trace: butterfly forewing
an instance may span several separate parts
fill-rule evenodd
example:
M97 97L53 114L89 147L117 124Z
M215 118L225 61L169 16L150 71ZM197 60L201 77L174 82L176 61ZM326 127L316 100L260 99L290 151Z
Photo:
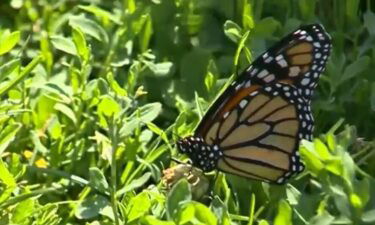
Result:
M306 99L310 100L320 75L323 71L331 49L331 44L330 37L321 25L316 24L304 26L285 37L255 60L245 71L241 73L231 86L228 87L207 112L196 129L197 133L202 133L214 122L214 118L220 117L220 111L226 111L221 109L228 102L239 102L237 101L232 101L233 96L241 96L234 93L238 92L242 92L246 89L256 89L260 86L267 85L274 83L283 83L290 84L296 87L300 95Z
M287 83L303 88L300 95L307 99L311 98L313 90L316 86L319 76L324 69L331 49L330 38L321 25L310 25L302 27L284 38L262 55L256 59L253 63L241 76L251 80L254 83L264 85L274 83L276 82ZM244 83L239 83L237 85L241 85Z

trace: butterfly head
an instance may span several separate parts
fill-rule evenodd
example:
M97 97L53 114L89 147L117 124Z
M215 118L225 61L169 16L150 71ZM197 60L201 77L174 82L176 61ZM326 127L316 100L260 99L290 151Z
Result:
M206 172L212 171L212 170L216 169L217 162L222 155L222 153L216 145L214 146L207 144L203 139L199 137L189 136L178 141L177 146L180 152L188 155L192 162L194 166L199 168Z

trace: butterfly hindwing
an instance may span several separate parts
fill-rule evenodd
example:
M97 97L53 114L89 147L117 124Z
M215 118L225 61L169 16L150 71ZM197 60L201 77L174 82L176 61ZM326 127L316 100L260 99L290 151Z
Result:
M313 127L312 116L308 104L298 93L296 88L287 84L281 84L277 83L250 92L245 96L238 100L238 103L229 108L225 107L228 111L222 113L222 117L213 125L203 137L206 143L217 146L222 150L223 154L217 165L218 169L231 173L255 179L273 181L284 182L287 178L303 169L303 165L299 162L299 158L297 154L300 139L310 139Z

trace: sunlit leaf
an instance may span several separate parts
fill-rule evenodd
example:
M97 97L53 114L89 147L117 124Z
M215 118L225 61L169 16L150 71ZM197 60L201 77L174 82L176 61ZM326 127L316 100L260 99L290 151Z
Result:
M225 22L224 27L224 31L228 38L229 37L233 42L237 43L241 40L242 34L241 28L235 23L233 21L229 21L229 20Z
M72 40L68 38L66 38L62 36L52 36L51 39L51 41L53 45L55 48L72 55L77 55L77 51L75 46Z
M140 218L146 214L150 209L151 205L151 201L148 194L145 192L143 192L139 194L131 199L129 203L127 216L128 220L129 223L134 221Z
M104 41L102 42L108 43L108 36L103 28L98 24L95 21L88 19L83 16L72 16L69 20L69 25L73 27L79 27L83 33L84 33L94 38L99 41Z
M5 184L5 187L0 195L0 203L2 203L9 198L16 187L16 180L6 167L5 163L1 160L0 161L0 177L1 183Z
M291 208L286 201L282 200L279 203L278 208L278 212L274 220L274 224L277 225L283 225L288 224L292 225L292 210Z
M21 124L10 124L4 128L0 131L0 155L2 154L9 145L16 137L16 135L22 126Z
M82 60L86 62L89 60L89 49L87 45L85 37L82 31L77 27L73 27L72 30L73 40L77 51Z
M0 37L0 55L2 55L8 52L13 49L15 45L19 42L20 38L20 31L16 31L8 34L6 33L1 36Z

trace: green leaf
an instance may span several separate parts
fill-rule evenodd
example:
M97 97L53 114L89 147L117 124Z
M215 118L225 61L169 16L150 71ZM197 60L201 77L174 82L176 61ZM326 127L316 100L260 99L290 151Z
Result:
M51 41L54 47L57 49L72 55L77 55L77 51L73 41L69 38L66 38L62 36L52 36L51 39Z
M37 65L41 62L42 58L42 57L38 55L24 68L22 69L21 73L17 74L18 75L10 80L10 81L0 88L0 97L1 97L16 85L18 84L26 78Z
M340 77L340 83L342 83L358 75L364 71L365 71L368 66L370 62L370 58L367 56L362 56L352 63L348 65L345 69L344 73Z
M207 74L206 74L204 82L206 87L209 92L211 91L214 86L216 82L216 78L211 72L207 72Z
M192 221L197 221L194 223L198 224L213 225L217 225L217 220L214 214L210 211L208 207L201 203L195 202L190 202L186 204L185 204L179 215L179 224L187 224Z
M325 210L322 214L316 215L310 219L308 224L311 225L331 225L335 218L327 212Z
M153 27L151 14L150 16L148 13L146 21L144 23L141 34L140 35L140 48L142 52L145 52L149 47L150 41L152 37L153 33Z
M171 221L164 221L160 220L154 216L150 215L146 215L148 216L143 217L141 221L143 223L141 224L150 225L175 225L177 224Z
M54 109L61 112L62 113L70 119L73 123L74 124L78 123L77 122L77 119L74 112L73 111L73 110L66 105L61 103L57 103L54 105Z
M129 203L127 215L128 223L130 223L142 217L143 216L150 210L151 206L151 201L148 194L145 192L143 192L139 194L131 199Z
M347 184L352 185L352 182L355 176L355 171L356 165L353 159L348 152L344 152L341 156L341 161L344 173L343 174L343 178L346 180Z
M324 165L319 158L315 150L313 143L303 140L299 151L303 160L305 163L306 167L314 176L318 176L318 175L324 167Z
M287 200L290 205L294 206L298 205L300 198L301 200L301 195L302 195L300 191L293 186L292 185L288 185L286 190Z
M258 225L269 225L268 221L264 220L260 220L258 223Z
M171 74L172 69L173 67L173 63L171 62L164 62L155 64L152 63L148 63L148 65L151 70L155 75L156 76L162 77Z
M179 215L178 224L188 224L190 221L195 220L196 220L195 215L195 209L193 205L191 204L186 204L184 208L181 211Z
M81 57L82 61L87 62L89 59L89 55L90 55L88 46L87 45L85 37L82 31L77 27L73 27L72 30L72 34L74 43L80 57Z
M224 25L224 32L228 38L230 38L234 43L238 43L241 39L242 35L242 31L240 27L235 23L233 21L227 20Z
M332 158L332 156L327 147L320 139L315 139L314 142L314 146L317 153L318 154L320 159L324 160L328 160Z
M302 17L308 20L314 18L315 14L315 12L316 2L314 1L305 0L301 0L297 2L300 9Z
M242 20L243 27L245 30L249 30L254 28L254 21L252 9L252 3L248 2L248 3L245 2L243 7L244 7L243 11Z
M369 10L365 13L364 14L364 18L363 16L364 21L364 25L367 29L370 34L370 35L375 36L375 13L374 13Z
M179 211L181 204L192 199L192 196L189 183L184 179L182 179L176 183L173 187L168 194L166 205L168 219L172 220L177 218L177 215Z
M109 190L109 186L104 175L100 169L96 167L91 167L89 170L89 174L90 180L89 179L90 185L103 193L107 193Z
M12 224L28 224L32 218L31 217L35 209L35 200L31 198L21 201L18 205L17 203L17 205L12 212L12 216L13 215L11 220L12 222Z
M118 103L113 98L108 95L104 95L106 96L103 96L98 105L98 113L99 115L103 115L107 117L110 117L115 115L120 112L120 107Z
M122 128L121 127L120 133L122 136L126 136L131 134L134 130L136 128L141 124L146 124L153 121L160 113L162 109L162 107L160 103L150 103L141 107L134 113L130 116L129 121L127 124L126 122Z
M8 125L0 131L0 155L2 155L5 150L9 145L9 144L13 142L16 136L16 135L22 126L23 125L16 123L18 124L10 124Z
M58 119L56 118L58 117L53 117L50 122L47 129L48 129L48 133L50 134L53 139L58 139L62 137L62 125Z
M168 144L169 144L169 140L166 133L160 128L158 127L153 123L149 122L148 124L147 122L147 126L149 129L160 137L161 137L164 142Z
M278 207L278 211L276 216L274 220L274 224L277 225L286 225L284 224L292 225L292 210L288 203L284 200L281 200L279 203Z
M349 198L351 205L355 208L360 209L364 207L362 206L364 206L362 201L360 197L356 194L355 193L351 193L349 196Z
M12 174L9 171L6 166L4 162L0 159L0 177L1 183L5 184L6 187L2 189L0 196L0 203L2 203L8 199L11 195L14 190L17 186L16 181Z
M9 60L9 61L4 63L4 64L0 66L0 81L2 81L7 78L9 78L12 73L19 73L20 67L21 69L20 59L12 59L14 60Z
M369 210L363 213L362 216L362 221L366 223L375 223L375 209L370 209L372 210Z
M250 31L247 31L241 38L238 45L234 59L234 64L237 68L239 59L241 51L244 50L247 56L248 58L249 63L251 59L251 54L249 50L246 48L245 44L247 40L250 33Z
M41 138L43 138L39 136L36 131L32 131L31 134L31 140L37 152L44 153L44 154L48 152L48 150L43 144L40 139Z
M112 14L114 13L110 12L109 12L105 10L94 5L85 6L81 5L80 4L79 8L84 10L93 14L98 18L105 21L105 22L110 21L111 21L119 25L121 25L121 22L119 18Z
M281 26L280 22L271 17L267 17L257 22L254 31L254 35L261 37L263 37L272 38L275 31Z
M108 199L101 195L94 195L90 197L83 200L78 206L75 211L75 216L79 219L90 219L98 216L103 209L107 206L109 205Z
M79 27L82 32L94 38L99 41L101 41L105 43L108 43L108 37L104 29L98 24L92 20L87 19L83 16L72 16L69 20L69 25L73 27Z
M107 78L107 80L110 86L117 95L122 96L127 96L127 91L121 87L114 77L112 73L108 73Z
M218 224L223 225L230 225L231 223L231 221L229 215L228 210L226 206L220 199L218 196L214 196L214 199L213 199L210 207L212 211L218 220Z
M148 172L144 174L139 178L134 180L129 184L125 186L119 190L117 191L116 195L119 196L120 196L126 193L126 192L133 191L133 190L143 186L151 177L151 173L149 172Z
M193 203L196 210L196 212L195 217L199 220L204 224L211 225L216 225L217 223L216 217L214 215L209 209L208 207L203 204L198 202L195 202Z
M371 110L374 111L375 111L375 82L373 82L371 86L371 91L370 100Z
M16 31L11 33L3 32L5 33L1 36L0 37L0 55L2 55L12 50L17 43L19 42L20 38L20 31Z
M52 99L56 99L56 95L58 98L57 102L58 101L61 101L66 104L71 104L72 102L72 93L69 92L71 89L67 86L61 84L55 83L45 83L44 85L40 87L41 91L44 93L46 93L46 96L50 97Z
M348 197L344 190L344 186L343 188L341 184L333 184L329 186L329 190L332 194L330 195L333 196L333 199L336 206L340 212L342 214L350 217L351 215L352 210L349 203Z

